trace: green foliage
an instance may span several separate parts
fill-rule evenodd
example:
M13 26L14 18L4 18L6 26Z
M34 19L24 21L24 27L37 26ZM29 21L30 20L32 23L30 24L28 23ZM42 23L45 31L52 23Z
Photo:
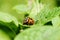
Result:
M41 24L44 24L52 20L52 19L60 14L60 7L55 7L57 8L49 9L47 6L46 8L42 10L38 15L37 13L37 21L38 19L40 23L41 21Z
M15 40L59 40L60 39L59 37L60 37L59 35L60 35L60 31L59 31L60 30L60 27L53 27L53 26L42 26L41 28L38 24L36 27L32 28L26 30L16 36ZM37 28L36 28L37 27Z
M46 9L45 7L42 11L41 9L41 12L36 15L35 18L38 22L33 26L31 26L32 28L26 30L16 36L15 40L59 40L60 39L59 36L60 30L59 32L60 28L60 27L55 24L56 25L56 28L55 26L41 26L41 23L43 25L48 22L50 21L55 22L53 21L52 21L54 17L59 16L60 12L60 7L55 7L57 8L50 9L46 7ZM53 25L54 25L54 23L52 23ZM56 36L55 34L56 32ZM33 15L32 14L32 16L33 16ZM37 24L38 24L38 25L37 26ZM39 27L39 25L40 25L40 26Z
M17 12L21 14L22 13L27 13L31 8L30 9L27 5L21 4L16 6L13 8L13 9L17 11Z
M0 28L8 33L11 37L14 37L16 34L17 29L18 25L18 23L17 19L9 14L1 12L0 13ZM7 29L8 29L8 30L7 31ZM13 36L11 36L11 35L12 35Z
M54 18L53 18L52 22L54 27L56 26L60 26L60 17L58 16Z
M55 2L57 1L51 0L52 1L44 0L23 0L25 1L21 0L0 0L0 6L1 4L0 9L0 40L60 40L60 7L56 7L55 4L56 6ZM23 25L23 21L24 19L27 15L35 21L34 25ZM51 3L48 3L49 2Z
M14 22L16 26L18 26L18 22L17 19L9 14L1 12L0 13L0 21L7 22L8 22L8 23L13 21Z
M9 36L2 30L0 28L0 40L11 40Z

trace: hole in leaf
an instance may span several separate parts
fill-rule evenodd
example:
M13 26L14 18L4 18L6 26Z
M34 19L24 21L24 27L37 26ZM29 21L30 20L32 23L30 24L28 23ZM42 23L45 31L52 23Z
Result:
M52 25L52 21L50 21L44 24L45 25Z

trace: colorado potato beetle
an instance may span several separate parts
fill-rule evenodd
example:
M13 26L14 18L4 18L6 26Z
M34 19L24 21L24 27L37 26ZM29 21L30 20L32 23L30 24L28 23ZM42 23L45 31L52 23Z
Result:
M23 22L23 25L33 25L34 24L34 20L32 18L28 17L26 17Z

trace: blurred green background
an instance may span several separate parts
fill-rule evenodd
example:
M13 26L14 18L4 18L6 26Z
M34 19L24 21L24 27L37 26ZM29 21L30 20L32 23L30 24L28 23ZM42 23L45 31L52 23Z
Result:
M5 0L0 0L0 11L12 14L14 16L19 20L22 21L20 19L22 18L20 17L24 15L22 15L17 13L16 10L13 10L13 7L17 5L23 4L27 5L25 4L29 4L29 1L31 2L34 1L39 1L41 3L48 5L50 6L48 7L52 8L58 6L60 6L60 0ZM32 6L31 4L30 6ZM50 4L51 5L49 5L49 4Z
M31 14L29 13L30 14L30 17L33 16L35 17L36 15L35 14L37 14L37 12L34 11L39 11L40 12L40 9L42 9L46 7L48 11L48 8L51 9L55 7L59 7L60 6L60 0L0 0L0 12L7 13L12 15L15 16L22 25L22 22L24 18L24 15L26 12L24 13L25 9L28 10L28 8L26 6L32 7L33 6L32 10L31 10ZM21 6L20 4L24 4L24 5L22 5L22 7L21 8L17 8L17 7L20 7ZM22 12L20 13L18 11L21 11L21 10L18 9L22 9ZM16 9L13 9L14 7L16 7ZM24 7L23 6L25 6L26 8L24 9ZM48 18L51 17L48 15ZM16 27L14 25L12 27ZM3 35L2 33L4 32L1 31L2 32L1 34ZM27 11L27 12L30 12L30 11ZM42 21L45 22L45 20ZM10 25L13 23L10 24L9 27L10 27ZM13 21L16 20L14 19ZM41 18L38 16L39 18ZM44 18L45 16L43 16ZM38 8L41 7L41 8ZM16 6L18 6L16 7ZM46 6L44 7L44 6ZM47 7L49 7L47 8ZM32 14L32 13L34 13ZM13 17L12 18L13 19ZM14 31L16 31L14 30ZM20 5L20 6L19 5ZM27 8L27 9L26 9ZM17 11L16 11L17 10ZM34 15L33 14L34 14ZM8 16L9 16L9 15ZM3 17L4 18L4 17ZM37 18L36 19L37 19ZM17 29L17 28L16 28ZM10 33L10 32L9 32ZM8 36L7 37L8 37Z

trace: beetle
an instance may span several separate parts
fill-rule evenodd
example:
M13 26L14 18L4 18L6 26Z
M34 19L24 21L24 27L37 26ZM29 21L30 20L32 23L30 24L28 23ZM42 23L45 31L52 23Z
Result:
M34 24L34 20L32 18L28 17L26 17L23 21L23 25L33 25Z

